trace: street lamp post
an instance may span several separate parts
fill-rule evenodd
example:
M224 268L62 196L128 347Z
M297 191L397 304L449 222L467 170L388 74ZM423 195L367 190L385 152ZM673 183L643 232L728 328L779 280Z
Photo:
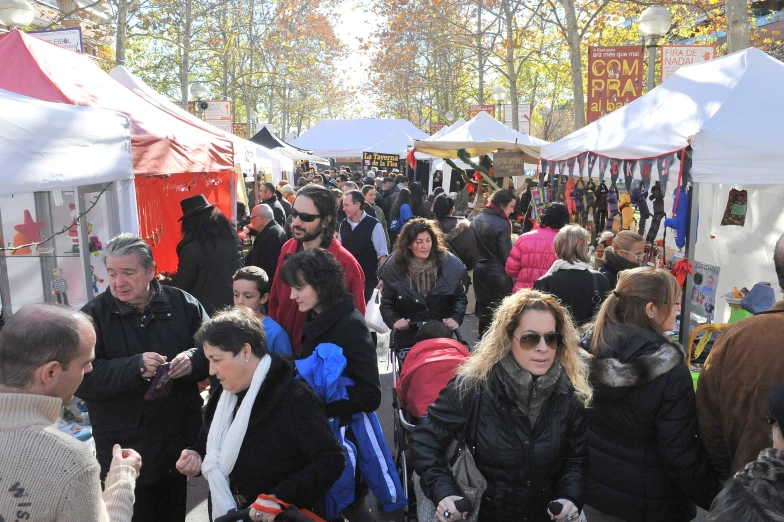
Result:
M503 120L501 118L501 106L507 95L507 91L504 87L499 84L493 89L492 94L493 99L495 100L498 106L498 118L503 124Z
M251 109L249 113L247 118L248 134L247 138L253 137L255 133L258 114L255 110Z
M656 41L668 33L671 27L671 15L668 9L662 6L656 6L654 5L647 8L642 12L638 20L638 27L643 37L648 39L648 70L647 89L649 93L654 88L655 84L656 50L657 45Z
M190 90L192 96L197 100L196 102L197 114L200 119L204 119L203 116L203 112L208 106L207 102L201 100L208 95L208 91L207 87L203 84L199 82L196 82L191 85Z
M12 28L19 28L29 26L34 21L35 15L35 11L32 5L25 0L0 0L0 23Z

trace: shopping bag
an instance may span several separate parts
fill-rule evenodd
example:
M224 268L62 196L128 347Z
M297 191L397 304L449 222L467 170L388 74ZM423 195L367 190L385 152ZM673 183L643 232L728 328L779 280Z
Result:
M365 320L369 328L381 334L387 333L389 330L388 326L384 323L380 310L380 294L378 288L374 289L372 296L366 305Z

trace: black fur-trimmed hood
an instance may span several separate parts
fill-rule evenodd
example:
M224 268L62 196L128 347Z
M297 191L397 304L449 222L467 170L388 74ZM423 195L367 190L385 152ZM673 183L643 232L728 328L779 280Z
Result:
M606 388L615 389L634 388L648 383L665 374L680 364L685 364L687 353L680 344L670 342L660 334L632 326L620 325L606 335L609 349L606 356L600 358L592 355L590 359L590 380L596 389Z

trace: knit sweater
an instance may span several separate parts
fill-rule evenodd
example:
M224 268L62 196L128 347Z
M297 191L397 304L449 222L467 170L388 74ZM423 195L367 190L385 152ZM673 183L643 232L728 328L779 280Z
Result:
M0 520L32 520L38 522L72 521L119 522L131 522L133 513L136 472L131 466L118 466L109 472L106 479L106 490L101 494L100 466L86 444L58 430L55 424L62 405L60 398L21 393L0 393L0 447L3 453L0 462Z

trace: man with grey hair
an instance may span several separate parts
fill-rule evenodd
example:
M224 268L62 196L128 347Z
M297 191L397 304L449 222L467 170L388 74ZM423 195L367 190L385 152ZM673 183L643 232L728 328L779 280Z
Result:
M113 444L103 494L100 480L101 468L86 444L58 430L56 424L63 403L71 400L85 374L92 370L96 335L89 317L69 307L51 304L27 305L12 316L0 334L0 446L4 455L0 462L0 476L5 494L0 496L0 520L68 521L130 522L133 511L135 482L142 463L141 457L136 451Z
M256 266L263 269L267 274L271 283L275 274L281 249L288 239L284 229L275 221L273 209L265 204L255 206L251 213L251 220L248 227L250 235L255 237L252 249L247 255L245 261L245 266Z
M784 336L784 300L780 300L770 309L731 325L720 334L707 358L698 383L696 398L700 437L714 469L718 471L721 479L727 478L757 458L761 450L770 446L770 430L766 423L766 414L768 410L767 393L775 385L784 382L784 358L781 353L781 341ZM780 290L784 288L784 234L774 247L773 260Z
M203 307L193 296L177 288L160 285L155 276L155 265L149 245L137 235L123 233L111 239L104 247L104 260L109 278L109 288L82 308L93 320L97 337L92 372L86 376L76 394L87 403L93 428L98 460L104 473L108 472L113 443L138 450L145 462L145 471L136 483L133 522L184 522L186 513L186 478L175 471L175 464L183 450L194 443L201 427L201 407L203 403L197 383L207 378L209 366L201 347L194 349L193 336L208 317ZM164 373L156 380L159 370Z

